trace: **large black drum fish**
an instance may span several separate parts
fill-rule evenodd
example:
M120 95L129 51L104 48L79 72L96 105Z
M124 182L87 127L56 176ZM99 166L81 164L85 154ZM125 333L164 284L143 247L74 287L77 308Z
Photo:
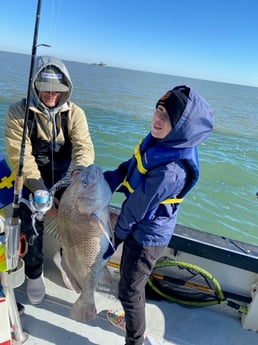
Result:
M112 236L112 229L110 219L110 211L109 204L111 200L112 194L108 184L104 178L101 168L94 164L83 169L77 176L73 177L71 184L64 193L60 201L57 218L57 227L62 248L62 264L74 288L80 295L72 307L70 317L78 321L88 321L94 319L97 313L95 304L94 295L98 282L102 279L106 280L111 278L106 266L107 260L103 260L103 255L107 249Z

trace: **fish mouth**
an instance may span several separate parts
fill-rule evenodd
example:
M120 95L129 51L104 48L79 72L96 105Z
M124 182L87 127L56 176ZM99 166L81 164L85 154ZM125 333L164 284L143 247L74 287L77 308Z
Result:
M100 179L102 175L102 171L100 167L96 165L93 165L89 167L91 168L90 171L93 175L97 176L97 179Z
M97 166L94 163L86 168L86 170L81 173L81 183L85 186L90 185L88 184L94 183L94 184L101 180L103 175L101 167Z

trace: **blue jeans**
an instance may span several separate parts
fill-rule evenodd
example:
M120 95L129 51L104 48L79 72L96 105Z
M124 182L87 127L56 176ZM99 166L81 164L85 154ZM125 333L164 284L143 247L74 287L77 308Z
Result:
M126 345L142 345L144 341L144 333L146 328L145 309L145 286L156 262L162 254L166 246L154 246L150 247L144 246L139 243L130 235L124 242L121 260L120 273L121 278L120 278L118 290L118 297L125 311L126 329Z

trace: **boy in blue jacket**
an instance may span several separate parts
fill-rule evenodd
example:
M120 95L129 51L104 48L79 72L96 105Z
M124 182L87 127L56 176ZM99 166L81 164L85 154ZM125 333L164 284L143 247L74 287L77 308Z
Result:
M177 86L168 92L158 100L152 120L152 127L150 133L136 146L134 156L129 160L123 163L115 171L106 171L104 175L111 188L112 192L116 190L125 194L126 198L122 205L120 213L114 231L114 246L110 245L103 258L107 258L112 255L120 243L123 243L120 271L120 278L118 290L118 297L124 309L124 314L117 311L108 311L109 321L126 328L126 345L142 345L144 341L144 334L146 325L145 316L145 286L155 264L170 241L175 228L177 215L182 201L196 183L199 177L199 168L197 146L207 139L213 128L213 117L211 108L203 98L188 86Z

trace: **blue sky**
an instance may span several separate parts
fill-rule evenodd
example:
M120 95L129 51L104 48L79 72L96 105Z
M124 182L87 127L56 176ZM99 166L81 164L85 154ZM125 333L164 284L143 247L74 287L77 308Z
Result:
M110 66L204 79L254 86L258 86L258 0L219 0L215 1L201 0L87 0L42 0L38 38L38 43L50 44L51 48L38 47L36 55L53 55L62 59L91 63L103 61ZM37 4L37 0L7 0L0 3L0 50L31 54Z

